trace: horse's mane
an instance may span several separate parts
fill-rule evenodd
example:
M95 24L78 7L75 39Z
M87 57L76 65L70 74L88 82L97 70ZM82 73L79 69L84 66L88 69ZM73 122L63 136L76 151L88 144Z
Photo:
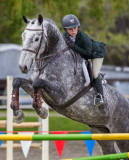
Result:
M54 21L48 18L42 18L45 19L45 20L50 22L57 26Z
M45 18L43 19L52 23L56 26L63 37L65 41L65 39L64 36L60 29L59 28L53 20L48 18Z

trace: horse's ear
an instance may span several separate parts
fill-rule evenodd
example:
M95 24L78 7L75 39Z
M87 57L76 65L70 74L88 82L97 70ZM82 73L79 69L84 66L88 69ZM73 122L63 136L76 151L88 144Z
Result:
M43 20L43 19L42 15L39 15L38 17L38 21L40 25L42 24Z
M30 21L28 18L23 15L23 19L25 23L29 23Z

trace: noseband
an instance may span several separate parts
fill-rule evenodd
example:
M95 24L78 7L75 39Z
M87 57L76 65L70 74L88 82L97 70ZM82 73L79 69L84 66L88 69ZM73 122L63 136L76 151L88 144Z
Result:
M43 39L43 34L44 36L45 35L46 39L47 39L47 47L48 45L48 39L47 37L44 33L44 30L43 25L42 23L42 28L40 29L31 29L27 28L24 30L33 31L40 31L42 32L39 45L38 48L38 50L37 51L26 48L22 48L22 51L28 51L36 54L35 59L37 67L39 71L38 78L40 74L43 69L52 61L61 54L62 54L68 50L69 50L69 47L67 47L60 51L56 53L48 55L49 56L45 56L38 58L37 57L39 53L39 49L40 50ZM73 57L76 64L74 71L74 74L76 74L77 67L77 63L76 54L73 54L73 52L71 52ZM50 58L48 57L53 57L43 65L40 64L42 64L41 61L42 60L46 58Z

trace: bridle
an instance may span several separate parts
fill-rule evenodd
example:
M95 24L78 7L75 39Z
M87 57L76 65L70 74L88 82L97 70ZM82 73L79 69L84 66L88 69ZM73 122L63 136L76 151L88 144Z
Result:
M31 29L27 28L24 30L33 31L40 31L42 32L39 45L37 51L26 48L22 48L22 51L28 51L36 54L35 59L37 67L39 72L38 77L39 77L42 70L52 61L61 54L62 54L68 50L69 50L69 47L67 47L60 51L56 53L48 55L49 56L45 56L38 58L37 57L39 53L39 49L40 50L43 39L43 36L44 34L47 40L47 47L48 45L48 38L46 34L45 35L43 25L42 23L42 28L40 29ZM76 54L75 54L72 52L71 51L74 60L76 64L74 71L74 75L76 74L77 66L77 59ZM47 61L44 65L40 65L42 64L41 61L42 60L46 58L50 58L48 57L52 57L51 59Z

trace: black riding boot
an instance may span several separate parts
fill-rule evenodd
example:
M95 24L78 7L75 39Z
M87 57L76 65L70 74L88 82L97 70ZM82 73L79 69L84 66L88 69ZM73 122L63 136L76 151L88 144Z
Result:
M98 77L93 80L95 89L96 89L97 94L94 99L94 104L95 106L99 106L104 105L104 97L103 92L102 81L99 75Z

